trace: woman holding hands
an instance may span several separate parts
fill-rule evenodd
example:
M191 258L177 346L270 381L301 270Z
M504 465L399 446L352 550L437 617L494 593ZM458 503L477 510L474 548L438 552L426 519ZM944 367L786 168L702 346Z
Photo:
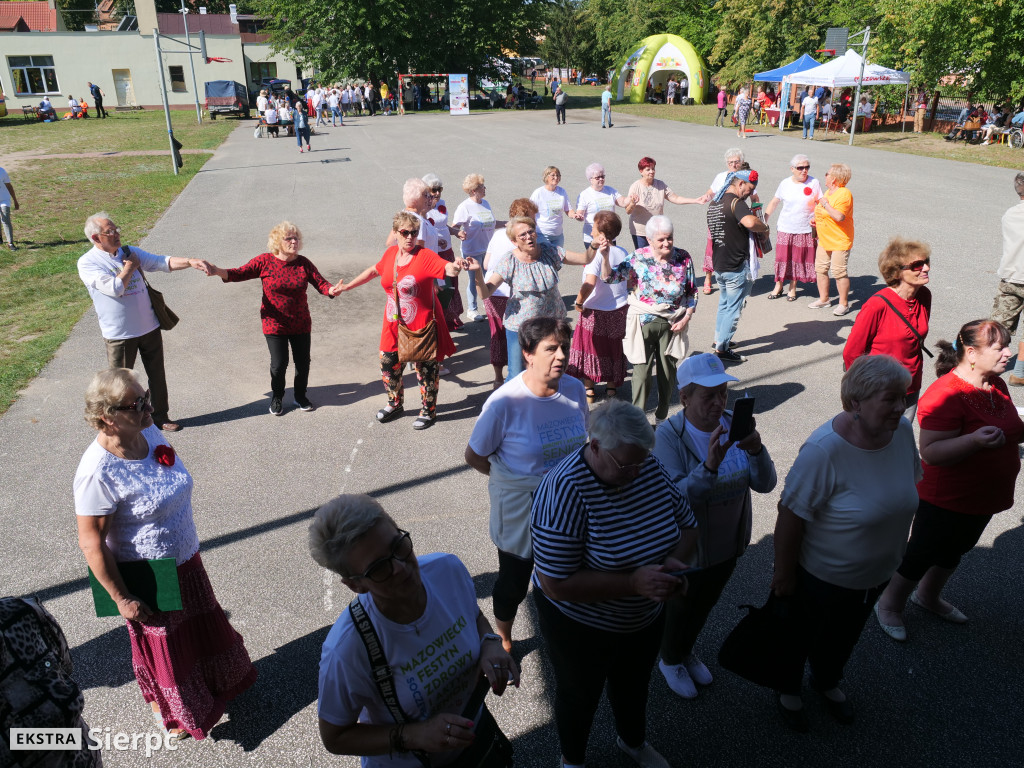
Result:
M543 173L543 186L539 187L529 197L538 207L537 226L551 244L558 247L564 246L565 238L563 228L563 213L577 220L583 220L583 214L571 208L566 190L559 185L561 178L560 170L554 166L548 166Z
M223 282L239 282L257 278L262 280L263 296L260 311L263 330L271 356L271 395L270 414L282 416L286 373L289 361L289 345L296 366L293 393L296 406L304 412L316 409L307 396L311 343L311 319L307 299L307 287L312 283L320 293L332 298L342 291L340 287L331 285L307 258L299 254L302 244L301 232L293 223L284 220L270 231L268 242L268 252L257 256L241 267L226 269L210 264L206 274L221 278Z
M649 245L646 227L647 222L653 217L663 215L665 200L677 205L692 204L706 204L712 197L707 194L699 198L686 198L676 194L662 181L655 178L656 161L650 157L644 157L637 163L641 178L632 184L628 192L628 202L624 209L629 216L629 230L633 240L634 247L638 249Z
M377 412L376 417L381 424L394 420L404 412L404 393L403 376L405 364L399 360L398 347L399 312L402 324L412 331L422 330L434 321L436 327L437 351L435 361L414 363L421 391L422 407L412 426L417 430L427 429L434 424L441 361L456 351L444 321L444 314L436 294L435 281L444 277L458 275L465 264L463 258L449 263L436 253L417 244L422 220L412 211L401 211L393 217L392 234L397 243L388 248L376 264L367 268L347 284L340 280L335 289L346 292L379 277L386 299L380 346L381 371L389 403Z

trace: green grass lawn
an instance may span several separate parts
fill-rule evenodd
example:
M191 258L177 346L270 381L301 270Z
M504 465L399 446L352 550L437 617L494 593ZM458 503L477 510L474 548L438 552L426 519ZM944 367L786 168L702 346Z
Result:
M121 227L125 243L138 243L207 160L207 155L183 155L184 166L176 177L167 156L59 159L8 158L11 152L29 150L42 153L56 153L167 149L167 133L162 111L119 113L105 120L72 121L51 124L25 123L18 117L0 118L0 152L22 209L11 214L18 251L12 252L0 244L0 414L6 411L19 392L46 365L91 301L77 274L76 261L89 247L81 227L88 215L106 209ZM188 148L216 148L238 124L236 120L207 121L197 126L194 112L172 112L175 135Z

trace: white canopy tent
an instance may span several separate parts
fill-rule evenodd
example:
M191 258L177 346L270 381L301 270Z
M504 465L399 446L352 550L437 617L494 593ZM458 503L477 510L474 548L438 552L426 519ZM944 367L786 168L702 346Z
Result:
M793 83L797 84L829 87L834 90L838 88L905 84L909 96L910 73L868 63L852 47L845 54L817 67L795 73L783 80L783 86ZM780 117L780 130L783 122Z

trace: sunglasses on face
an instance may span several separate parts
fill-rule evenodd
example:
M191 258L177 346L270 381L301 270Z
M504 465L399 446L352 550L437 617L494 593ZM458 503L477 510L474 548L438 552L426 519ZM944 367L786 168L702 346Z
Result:
M811 165L802 165L798 166L794 166L794 169L800 171L804 171L809 170L810 166Z
M926 265L930 265L930 259L919 259L908 264L902 265L902 269L911 271L915 273L920 273Z
M406 238L418 236L419 232L418 230L409 230L399 229L398 234Z
M605 179L605 175L604 174L600 174L592 177L594 179Z
M348 577L352 579L368 579L376 583L381 583L386 581L394 575L394 559L405 563L411 555L413 550L410 532L398 529L399 536L393 541L389 555L371 563L361 576Z
M132 411L141 412L151 404L151 394L148 389L143 395L139 397L129 405L125 406L117 406L113 409L116 411Z

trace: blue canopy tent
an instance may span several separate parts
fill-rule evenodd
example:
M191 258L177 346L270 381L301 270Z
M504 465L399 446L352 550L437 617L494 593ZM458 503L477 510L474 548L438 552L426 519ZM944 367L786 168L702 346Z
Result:
M771 70L755 74L753 78L754 82L780 82L786 77L790 75L817 67L821 64L807 54L803 54L800 58L781 67Z
M776 69L754 74L753 80L763 82L781 82L783 89L788 82L788 78L798 73L818 67L821 64L807 54L804 54L796 60ZM788 99L786 99L785 110L780 97L780 112L778 124L781 132L785 123L788 110Z

